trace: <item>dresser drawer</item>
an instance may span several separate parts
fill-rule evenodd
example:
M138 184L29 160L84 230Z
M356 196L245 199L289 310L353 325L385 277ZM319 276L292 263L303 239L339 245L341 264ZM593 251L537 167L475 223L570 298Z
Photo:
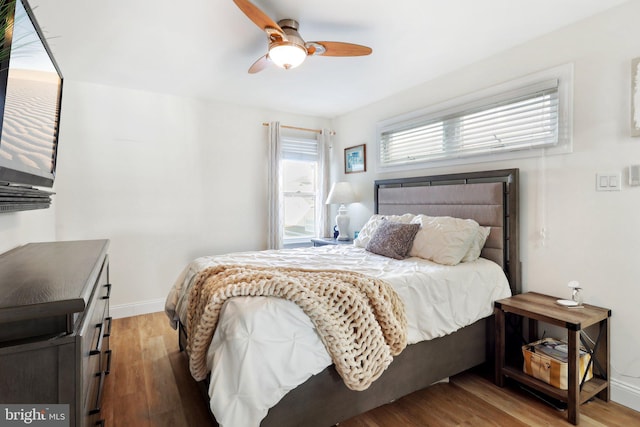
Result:
M83 423L82 425L87 427L96 425L97 422L103 417L102 410L102 398L104 390L106 378L106 372L102 371L101 372L92 377L86 393L86 400L83 406Z
M102 350L101 359L101 370L105 372L108 375L111 369L111 362L112 352L110 348L110 339L111 331L112 319L109 315L109 302L107 299L105 306L104 313L103 317L107 323L107 325L104 329L103 336Z
M81 330L80 377L80 400L82 407L80 418L84 425L94 425L100 418L101 397L105 379L107 367L110 363L109 338L111 327L111 319L109 315L109 301L111 286L108 282L108 258L107 258L98 277L94 291L87 309Z

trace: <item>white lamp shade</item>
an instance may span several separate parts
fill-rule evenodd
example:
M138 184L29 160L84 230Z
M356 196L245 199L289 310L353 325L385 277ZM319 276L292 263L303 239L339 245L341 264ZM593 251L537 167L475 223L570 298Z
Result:
M326 204L347 204L352 203L356 201L356 197L352 187L349 182L335 182L332 187L326 200Z
M269 53L269 57L273 63L282 68L288 69L297 67L305 60L307 53L303 48L291 43L284 42L270 48Z

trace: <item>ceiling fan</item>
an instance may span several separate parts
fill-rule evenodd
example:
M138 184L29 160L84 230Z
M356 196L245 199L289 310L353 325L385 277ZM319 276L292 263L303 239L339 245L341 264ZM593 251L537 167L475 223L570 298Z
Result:
M299 66L307 56L363 56L368 55L373 51L370 47L349 43L340 42L320 41L305 42L298 32L299 25L297 21L292 19L283 19L276 23L257 7L248 0L233 0L243 13L267 34L268 44L268 53L261 57L247 71L252 74L262 71L272 63L284 69L290 69Z

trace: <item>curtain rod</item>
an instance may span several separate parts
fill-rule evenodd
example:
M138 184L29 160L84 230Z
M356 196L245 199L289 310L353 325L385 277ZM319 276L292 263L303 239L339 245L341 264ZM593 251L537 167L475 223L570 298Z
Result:
M312 132L317 133L321 133L322 131L323 130L307 128L284 125L282 125L279 127L290 129L304 131ZM265 126L269 126L269 123L263 121L262 125ZM330 131L330 135L335 135L335 131Z

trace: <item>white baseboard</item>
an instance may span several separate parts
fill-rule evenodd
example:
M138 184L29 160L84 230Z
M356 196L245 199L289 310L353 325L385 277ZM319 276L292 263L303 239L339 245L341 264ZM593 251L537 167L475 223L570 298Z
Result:
M154 300L150 300L134 303L123 304L110 306L110 314L114 319L134 316L151 313L164 311L165 299L156 299Z
M629 408L640 411L640 387L635 386L615 379L611 379L611 400Z

